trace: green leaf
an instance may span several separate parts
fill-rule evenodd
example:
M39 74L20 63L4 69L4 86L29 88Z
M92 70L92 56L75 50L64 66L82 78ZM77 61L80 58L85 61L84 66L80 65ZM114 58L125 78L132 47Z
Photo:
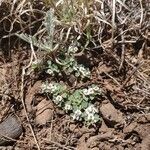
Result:
M76 105L71 106L73 107L73 111L75 111L79 109L80 108Z
M44 25L45 25L48 35L47 40L49 48L50 49L52 49L53 45L53 40L54 32L55 24L55 20L56 20L54 16L54 10L52 9L50 9L46 14Z
M88 102L86 101L82 101L81 105L82 109L84 109L88 107Z
M72 95L71 94L68 98L69 101L73 102L74 100L74 96Z
M81 97L80 90L76 90L73 94L75 98L79 98L80 100Z

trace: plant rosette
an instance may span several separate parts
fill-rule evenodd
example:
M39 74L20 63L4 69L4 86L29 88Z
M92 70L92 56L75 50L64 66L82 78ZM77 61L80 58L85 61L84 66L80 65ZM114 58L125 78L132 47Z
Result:
M68 91L65 85L60 85L62 84L51 82L53 83L46 83L42 85L42 91L48 93L52 95L52 99L53 101L57 106L62 108L65 112L70 114L73 120L81 121L88 125L93 124L99 121L100 119L97 108L92 104L94 99L96 96L101 94L101 92L100 88L96 85L94 85L94 84L88 87L83 89L79 89L72 91Z

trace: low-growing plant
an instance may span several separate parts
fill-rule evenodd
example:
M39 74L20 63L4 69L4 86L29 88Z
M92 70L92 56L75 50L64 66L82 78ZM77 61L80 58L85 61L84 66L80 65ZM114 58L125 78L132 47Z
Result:
M84 78L90 78L90 73L89 69L84 66L85 65L79 64L78 64L76 60L72 57L74 56L70 56L70 59L69 57L64 60L61 59L58 61L62 63L53 62L53 61L49 59L47 62L46 73L47 73L52 76L55 76L56 74L61 75L62 71L63 72L67 75L73 74L76 75L74 76L78 78L79 77L83 79Z
M89 68L85 67L84 64L79 64L75 58L74 54L78 52L78 48L76 42L72 42L69 47L67 47L64 49L55 51L55 48L53 48L53 38L55 23L55 19L53 9L52 11L48 11L45 20L43 24L45 27L47 31L47 36L42 40L37 40L36 37L30 35L22 34L15 34L18 36L22 39L39 48L45 50L50 57L40 60L36 60L32 62L32 69L41 68L46 74L53 78L52 79L51 83L46 82L44 83L43 84L41 88L43 93L46 93L55 104L63 109L64 111L72 116L73 120L76 120L81 121L88 125L98 122L100 119L99 114L98 116L98 111L94 105L94 100L97 95L101 94L100 89L98 86L94 85L84 88L73 90L68 90L67 86L56 82L56 78L61 77L62 80L64 76L68 76L73 75L78 81L82 81L84 79L90 79L91 75Z
M85 123L86 125L90 125L98 122L99 120L100 122L100 117L98 113L98 109L94 106L94 100L96 96L101 94L101 89L96 85L94 85L94 84L86 88L78 89L71 91L69 89L68 91L66 86L58 83L53 82L49 83L43 83L42 88L41 86L42 92L47 94L51 97L53 102L60 107L67 113L69 113L73 120L81 121Z

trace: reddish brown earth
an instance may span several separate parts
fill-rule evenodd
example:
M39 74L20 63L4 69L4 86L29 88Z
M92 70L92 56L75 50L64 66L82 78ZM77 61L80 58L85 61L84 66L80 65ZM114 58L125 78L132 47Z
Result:
M150 150L150 121L149 104L148 100L139 102L142 99L135 99L133 95L129 93L129 97L124 91L116 86L110 79L103 79L95 81L101 86L104 92L103 97L98 99L99 110L101 117L101 124L88 128L79 123L73 122L69 116L65 114L62 110L58 108L49 100L44 96L40 94L40 87L42 83L41 80L38 80L32 75L27 76L25 87L25 102L29 118L33 129L36 136L41 149L57 149L98 150L111 150L109 149L118 150L128 150L132 149L137 150ZM1 93L4 92L1 96L0 106L1 118L10 113L15 112L20 119L24 130L22 134L14 145L5 147L2 146L1 149L22 149L20 150L29 149L37 149L37 146L31 133L31 129L29 127L29 122L26 120L24 108L22 106L20 98L21 67L22 65L20 62L25 60L16 60L18 54L15 54L13 62L3 63L1 61L0 71L1 75L0 82L2 88L1 89ZM102 71L109 71L112 69L105 66ZM32 82L30 79L33 78Z
M95 99L101 118L101 122L95 125L88 127L84 126L81 122L74 121L43 94L41 94L40 89L42 83L48 77L33 71L30 67L26 69L26 74L22 76L22 69L29 64L31 56L31 50L30 45L11 35L19 31L29 34L31 29L33 34L41 30L41 22L45 13L48 9L39 2L35 0L32 8L26 0L22 3L27 5L12 6L12 4L3 2L0 8L0 122L0 143L6 135L2 135L4 129L9 132L12 124L15 126L13 119L8 123L9 114L15 114L19 121L16 127L21 125L21 134L16 139L8 139L15 142L0 146L0 150L37 150L39 145L39 150L127 150L150 150L150 56L149 23L149 11L148 1L126 1L127 5L133 4L131 7L132 15L117 0L118 18L116 25L117 29L115 34L117 42L113 45L112 42L112 30L108 24L112 19L111 8L107 8L109 4L106 4L106 13L107 23L103 22L100 27L97 27L97 22L91 23L93 32L96 32L92 38L95 43L88 43L86 54L79 53L75 56L78 61L89 65L92 73L91 79L85 83L79 82L75 87L74 81L74 77L70 76L68 82L72 88L81 88L94 83L101 87L103 94ZM38 51L35 47L35 52L38 58L42 59L45 55L43 51ZM89 18L82 18L83 24L81 24L81 29L88 24ZM134 41L133 43L128 42L124 44L123 35L118 36L122 31L126 31L124 35L127 41ZM99 41L96 28L101 30L101 41ZM22 16L16 12L15 7L19 10L25 11ZM93 9L100 10L101 5L95 5ZM58 27L56 36L58 36L62 26ZM81 40L81 44L85 44L84 35ZM39 9L34 14L31 9ZM64 32L69 31L66 25ZM118 21L125 20L123 24ZM71 31L71 37L75 31ZM10 27L12 27L12 30L9 34ZM35 24L30 24L32 20ZM94 47L96 42L98 47ZM17 1L19 4L23 1ZM142 17L142 8L143 9L143 16ZM85 19L88 19L87 24ZM4 123L7 123L5 128ZM33 15L31 18L28 16ZM13 13L11 14L10 9ZM123 47L125 51L123 52Z

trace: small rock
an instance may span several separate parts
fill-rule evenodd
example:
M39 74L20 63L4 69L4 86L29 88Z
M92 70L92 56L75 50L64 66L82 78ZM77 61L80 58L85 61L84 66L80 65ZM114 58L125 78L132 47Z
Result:
M121 112L115 109L115 107L110 103L106 103L108 104L103 104L100 109L100 110L102 114L102 116L106 124L111 127L114 127L116 124L124 122L123 121L123 117Z
M6 144L7 145L12 142L14 141L11 139L15 139L19 138L23 131L21 123L18 117L14 114L10 114L5 120L2 120L4 121L0 123L0 146L2 146Z
M36 124L40 125L44 125L45 124L52 119L53 115L53 106L52 102L48 101L44 99L45 100L43 100L38 104L36 108L37 108L36 116L35 120Z
M28 111L28 112L32 112L32 105L34 97L37 92L38 94L41 88L42 82L41 81L37 81L33 86L30 86L27 92L25 100L26 107Z

